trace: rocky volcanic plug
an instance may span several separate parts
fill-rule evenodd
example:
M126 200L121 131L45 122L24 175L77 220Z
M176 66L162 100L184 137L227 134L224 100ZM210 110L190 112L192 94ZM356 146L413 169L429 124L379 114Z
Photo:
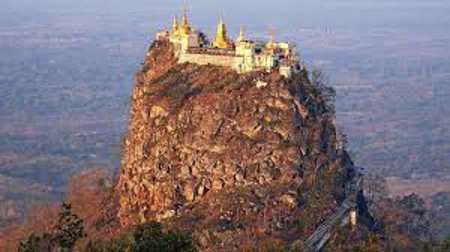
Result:
M180 229L193 231L202 249L222 250L259 244L266 239L276 239L288 242L310 235L318 223L335 209L345 196L344 184L354 175L354 166L344 150L338 150L334 122L334 112L324 88L311 82L305 70L287 79L278 73L254 72L239 74L228 68L208 65L178 64L173 55L174 50L168 41L155 41L150 47L141 70L137 72L134 90L131 100L131 114L127 133L124 139L124 150L120 178L117 188L120 198L119 217L123 227L148 220L158 220Z

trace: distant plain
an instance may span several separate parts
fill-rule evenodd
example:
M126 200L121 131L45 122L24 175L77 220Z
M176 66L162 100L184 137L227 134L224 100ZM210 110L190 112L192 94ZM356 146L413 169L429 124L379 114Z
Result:
M0 220L0 225L21 217L21 208L43 200L51 200L61 197L66 182L71 175L90 166L103 166L118 170L120 137L126 130L129 97L132 91L133 73L139 66L156 30L169 25L173 14L181 11L181 1L94 1L43 0L38 3L28 0L7 0L0 3L0 201L0 216L10 216L1 213L11 213L11 217ZM329 76L330 84L337 89L336 105L338 127L349 136L349 148L358 166L365 167L367 172L389 176L434 178L450 173L450 20L450 1L399 1L392 3L385 1L301 1L285 0L270 2L252 0L242 3L236 0L215 2L202 0L189 2L189 12L193 23L212 35L218 18L223 14L232 38L236 37L240 25L245 25L249 37L266 38L270 27L274 31L276 39L296 42L309 69L320 67Z

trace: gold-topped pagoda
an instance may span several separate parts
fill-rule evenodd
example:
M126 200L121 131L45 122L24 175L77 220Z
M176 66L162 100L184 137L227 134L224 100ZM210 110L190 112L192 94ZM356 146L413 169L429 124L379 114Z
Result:
M190 30L190 27L188 21L187 14L187 10L185 5L183 11L182 22L180 27L180 31L184 34L188 34Z
M222 18L217 26L216 35L213 41L209 44L206 36L202 33L197 31L189 24L186 6L184 6L183 10L181 23L178 22L178 16L174 17L171 29L156 33L157 40L169 40L174 47L175 55L178 59L178 63L193 63L203 65L215 65L227 67L231 67L239 73L243 73L253 71L268 71L276 70L282 75L289 78L293 74L300 71L302 68L296 47L290 43L282 42L275 42L273 38L273 34L270 34L270 38L268 42L254 41L247 39L242 26L238 37L235 42L229 39L226 26Z
M172 32L177 31L178 31L179 27L178 20L178 18L176 14L173 19L172 28Z
M232 44L228 38L227 35L226 27L223 21L223 19L222 18L217 26L216 36L215 40L212 45L213 47L218 48L224 49L228 49L232 48Z
M236 42L240 43L238 42L244 42L245 40L245 31L243 26L241 26L239 36L236 41Z

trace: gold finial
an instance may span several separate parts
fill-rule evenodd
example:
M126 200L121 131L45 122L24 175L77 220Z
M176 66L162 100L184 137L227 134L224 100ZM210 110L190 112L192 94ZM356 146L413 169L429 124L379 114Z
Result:
M274 34L275 32L273 27L269 27L268 33L269 37L269 40L266 46L266 47L271 48L273 47L274 43Z
M269 37L269 40L273 42L274 38L275 31L273 27L269 27L268 33Z
M187 7L186 0L184 2L182 21L180 29L182 33L187 34L189 33L190 29L187 16Z
M174 30L174 31L178 29L178 18L176 14L173 19L172 29Z
M186 27L188 26L187 11L187 5L186 0L184 2L183 10L182 25L182 26L186 26Z
M239 36L237 40L238 42L245 41L245 30L243 26L242 27L241 25L240 32Z
M224 24L225 14L226 13L222 12L220 14L220 24Z

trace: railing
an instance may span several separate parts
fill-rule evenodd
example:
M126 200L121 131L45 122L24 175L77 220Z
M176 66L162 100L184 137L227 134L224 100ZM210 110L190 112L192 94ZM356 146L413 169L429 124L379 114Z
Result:
M333 229L350 211L356 207L355 199L354 197L362 185L363 176L358 170L356 176L346 185L348 196L341 204L332 215L328 216L326 220L322 223L319 226L308 238L304 243L308 251L318 251L327 241L331 237L331 233Z
M330 232L333 228L350 210L356 206L353 202L348 199L345 199L341 204L338 209L323 222L305 242L305 246L310 250L314 250L315 245L319 243L326 234Z

